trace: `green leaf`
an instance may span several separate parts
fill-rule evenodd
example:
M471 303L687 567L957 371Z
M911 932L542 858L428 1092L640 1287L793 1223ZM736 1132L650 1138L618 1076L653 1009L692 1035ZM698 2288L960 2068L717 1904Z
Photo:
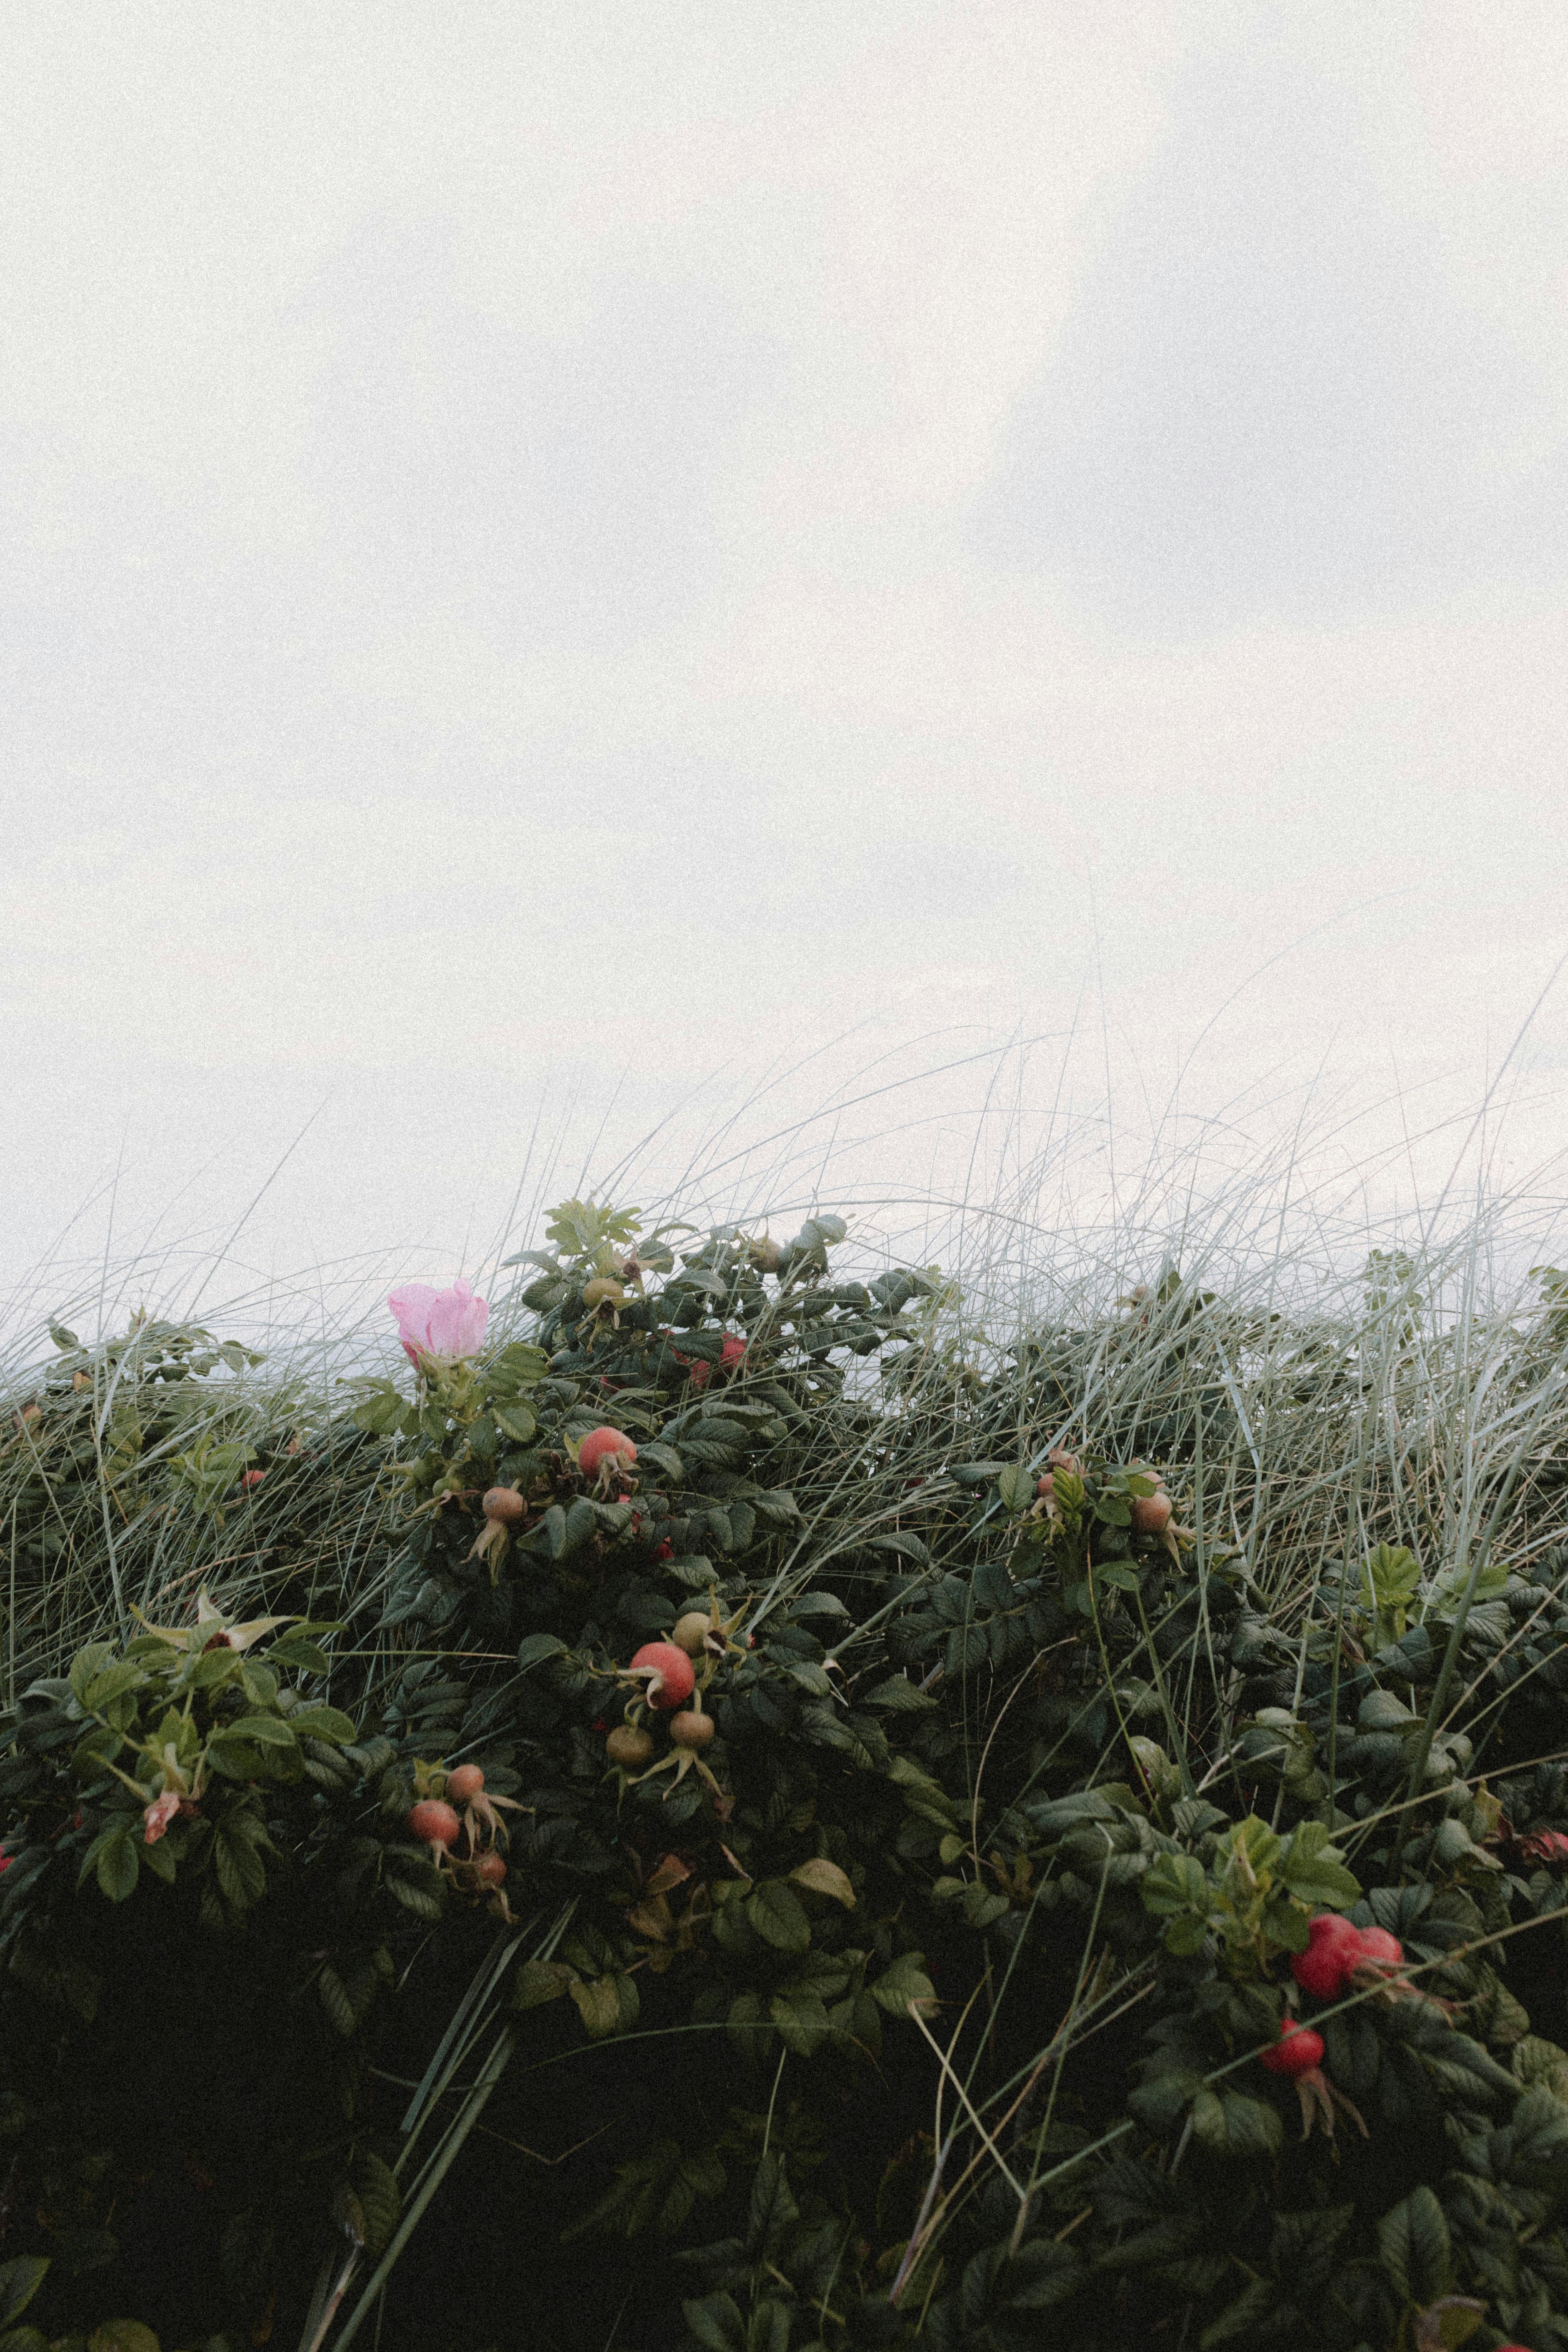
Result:
M247 1836L237 1834L234 1824L221 1822L215 1832L212 1852L219 1886L226 1898L236 1909L245 1909L261 1898L266 1887L265 1866L258 1853Z
M321 1966L317 1978L318 1994L326 2015L335 2031L345 2039L353 2035L356 2021L353 2003L336 1969L328 1961Z
M1384 2270L1403 2301L1424 2305L1441 2294L1447 2283L1451 2256L1449 2234L1443 2210L1432 2189L1423 2183L1387 2212L1377 2224L1378 2251Z
M1169 1917L1183 1913L1194 1914L1206 1920L1210 1905L1210 1885L1201 1864L1193 1855L1156 1854L1139 1881L1144 1907L1153 1916Z
M1291 1893L1311 1906L1345 1909L1359 1899L1362 1886L1331 1843L1328 1826L1318 1821L1301 1822L1290 1838L1280 1864L1281 1874Z
M49 2257L25 2254L0 2264L0 2325L9 2326L17 2319L37 2293L49 2267Z
M123 1902L135 1889L141 1870L138 1845L127 1825L116 1823L100 1833L91 1845L81 1867L84 1876L89 1863L95 1870L100 1890L110 1902Z
M90 1679L83 1697L83 1703L89 1712L102 1714L113 1700L126 1692L142 1686L147 1678L142 1667L134 1662L120 1661L106 1667Z
M817 1991L810 1984L791 1984L771 1996L768 2011L786 2048L794 2054L809 2058L827 2038L832 2031L825 2004Z
M520 1671L525 1671L547 1658L566 1654L566 1644L553 1634L542 1633L526 1636L519 1645L517 1659Z
M172 1850L169 1840L165 1838L150 1845L143 1842L137 1849L140 1863L165 1884L173 1884L176 1876L177 1860L175 1852Z
M1205 2088L1198 2091L1192 2102L1192 2121L1194 2135L1202 2146L1215 2153L1223 2153L1226 2146L1225 2112L1220 2097L1213 2091Z
M1227 2152L1237 2157L1265 2158L1278 2152L1282 2143L1283 2130L1278 2112L1272 2105L1226 2089L1221 2095Z
M357 1738L357 1727L351 1717L342 1711L325 1705L309 1705L295 1708L287 1719L288 1729L297 1737L307 1737L324 1740L340 1747L352 1745Z
M603 2039L617 2032L621 2024L621 2003L616 1978L608 1976L574 1981L567 1988L591 2039Z
M383 1880L390 1895L415 1916L433 1924L444 1917L446 1887L442 1875L424 1854L392 1848L384 1855Z
M848 1909L855 1908L856 1897L852 1885L847 1875L838 1865L825 1858L817 1857L803 1863L789 1874L791 1880L813 1892L831 1896Z
M193 1690L211 1691L238 1674L242 1662L241 1654L230 1648L222 1647L198 1653L187 1661L182 1680Z
M1392 1610L1414 1598L1420 1581L1420 1568L1415 1555L1405 1546L1394 1547L1384 1542L1364 1558L1363 1573L1375 1609Z
M224 1737L247 1741L264 1748L287 1748L295 1745L295 1737L289 1722L274 1716L251 1714L224 1727ZM334 1710L307 1710L331 1716ZM351 1723L348 1737L353 1738L353 1727ZM317 1733L312 1736L328 1736Z
M565 1964L530 1958L521 1964L514 1980L513 2001L518 2010L525 2010L542 2005L564 1994L575 1979L577 1972Z
M879 1685L863 1698L857 1698L857 1705L906 1712L922 1711L935 1706L939 1702L930 1694L922 1691L905 1675L896 1675Z
M811 1932L809 1919L794 1890L780 1880L762 1882L745 1902L746 1917L756 1933L773 1948L788 1952L804 1952L810 1947Z
M767 2259L776 2258L784 2236L798 2221L798 2207L788 2181L786 2166L780 2156L770 2151L762 2158L753 2179L749 2208L747 2240L749 2249Z
M365 1395L353 1409L351 1418L356 1426L368 1434L385 1435L397 1424L404 1409L404 1402L396 1391L389 1385Z
M935 2002L935 1990L924 1969L923 1953L909 1952L897 1957L880 1978L868 1986L868 1992L883 2010L899 2018L907 2017L910 2001L923 2007Z
M107 1642L97 1642L87 1645L76 1654L69 1671L69 1683L73 1696L85 1706L87 1691L104 1668L112 1654L112 1645Z
M1129 1567L1112 1563L1099 1565L1093 1571L1093 1580L1096 1587L1108 1586L1131 1594L1141 1591L1141 1580L1136 1570Z
M491 1417L499 1429L516 1443L525 1444L535 1435L538 1425L536 1416L528 1407L520 1404L492 1406Z
M1025 1465L1013 1465L1003 1470L997 1479L997 1491L1004 1508L1011 1515L1017 1515L1029 1507L1035 1499L1036 1476Z
M746 2333L740 2310L729 2294L716 2294L701 2299L684 2301L682 2306L687 2327L702 2352L747 2352Z
M331 1671L331 1662L326 1654L311 1640L295 1634L284 1637L271 1644L267 1654L269 1663L289 1673L304 1673L323 1676Z
M1277 2290L1270 2280L1255 2277L1207 2328L1199 2339L1200 2352L1215 2352L1215 2347L1239 2342L1251 2343L1258 2340L1257 2330L1275 2306Z
M398 2181L389 2167L374 2151L364 2150L356 2158L353 2170L353 2188L364 2218L366 2235L366 2253L373 2261L380 2256L395 2233L401 2212L401 2193Z

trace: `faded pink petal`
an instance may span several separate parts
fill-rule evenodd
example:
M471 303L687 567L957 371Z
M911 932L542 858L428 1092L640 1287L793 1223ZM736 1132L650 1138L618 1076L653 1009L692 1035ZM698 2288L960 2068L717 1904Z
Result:
M406 1353L417 1364L421 1355L453 1360L476 1354L482 1344L488 1322L488 1302L475 1297L468 1283L460 1278L442 1291L426 1284L406 1284L389 1295L388 1304L397 1321L399 1336Z
M482 1345L488 1322L488 1302L475 1297L469 1284L458 1277L449 1288L438 1294L431 1308L428 1320L430 1352L447 1358L461 1358L476 1354Z
M389 1296L387 1303L397 1322L399 1337L405 1350L416 1362L419 1351L430 1352L428 1331L430 1312L438 1295L432 1286L412 1282L394 1290Z
M158 1842L179 1810L181 1801L177 1790L168 1790L144 1808L144 1843L148 1844Z

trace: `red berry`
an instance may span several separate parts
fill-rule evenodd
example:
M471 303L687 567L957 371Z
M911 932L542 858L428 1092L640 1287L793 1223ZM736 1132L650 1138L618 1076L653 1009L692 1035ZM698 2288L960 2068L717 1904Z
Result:
M252 1468L244 1473L241 1481L242 1487L248 1491L254 1490L264 1479L266 1475L265 1470L258 1468Z
M1381 1967L1396 1967L1404 1961L1403 1947L1389 1931L1376 1926L1361 1931L1360 1937L1362 1958Z
M721 1370L731 1370L742 1360L747 1351L747 1341L734 1336L729 1336L723 1340L721 1349Z
M631 1663L633 1671L650 1668L655 1671L646 1688L649 1706L658 1711L673 1711L690 1696L695 1685L695 1674L691 1659L670 1642L645 1644L635 1655Z
M1133 1496L1131 1501L1131 1522L1134 1532L1146 1535L1157 1535L1163 1532L1173 1515L1173 1507L1169 1496L1161 1491L1147 1496Z
M486 1886L499 1886L507 1876L507 1865L503 1857L492 1850L479 1856L475 1866L479 1882Z
M1039 1477L1037 1484L1037 1495L1042 1497L1054 1498L1054 1474L1047 1472Z
M406 1825L411 1834L421 1843L448 1848L457 1841L460 1827L458 1817L451 1805L441 1801L427 1798L416 1804L406 1817Z
M1324 2043L1321 2033L1288 2018L1282 2024L1279 2042L1259 2053L1262 2064L1271 2071L1295 2080L1321 2066L1324 2054Z
M1292 1958L1292 1973L1303 1990L1316 1998L1332 2000L1346 1990L1352 1970L1363 1954L1361 1933L1348 1918L1338 1913L1323 1911L1310 1920L1308 1948Z
M483 1769L475 1764L459 1765L448 1774L446 1786L447 1798L454 1804L468 1804L485 1786Z
M606 1464L619 1456L628 1467L637 1461L637 1449L632 1440L622 1432L607 1425L589 1433L582 1441L578 1450L578 1465L584 1475L592 1477Z
M522 1495L513 1487L497 1486L487 1491L482 1497L482 1509L486 1519L510 1528L519 1525L525 1515L526 1505Z

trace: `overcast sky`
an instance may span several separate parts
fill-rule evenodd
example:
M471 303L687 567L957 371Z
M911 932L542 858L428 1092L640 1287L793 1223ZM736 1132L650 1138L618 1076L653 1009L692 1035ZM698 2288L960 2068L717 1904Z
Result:
M1568 944L1568 13L1554 0L1467 4L865 0L250 5L19 0L0 32L0 429L5 818L0 939L5 1078L0 1287L55 1245L100 1248L114 1181L117 1242L222 1224L310 1123L245 1235L258 1266L407 1249L436 1272L493 1238L537 1131L605 1160L671 1112L667 1175L694 1129L776 1066L818 1056L741 1117L740 1141L895 1076L876 1167L923 1184L984 1103L991 1063L921 1089L923 1067L1016 1037L1041 1041L1005 1082L1043 1117L1113 1097L1118 1118L1289 1118L1303 1093L1388 1103L1367 1148L1468 1114ZM1568 1000L1560 986L1510 1066L1507 1175L1561 1148ZM875 1119L818 1122L826 1155Z

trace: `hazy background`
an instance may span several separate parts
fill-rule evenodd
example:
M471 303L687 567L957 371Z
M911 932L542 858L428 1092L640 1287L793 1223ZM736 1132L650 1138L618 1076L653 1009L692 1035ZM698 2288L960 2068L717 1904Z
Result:
M227 1230L291 1144L240 1245L260 1271L384 1251L419 1273L479 1263L521 1184L564 1191L668 1118L638 1170L649 1184L816 1114L784 1189L991 1181L988 1138L1084 1139L1098 1186L1120 1181L1101 1144L1206 1130L1235 1162L1300 1130L1382 1198L1441 1184L1495 1082L1479 1142L1494 1175L1552 1189L1568 1038L1563 987L1504 1060L1567 944L1568 15L1555 0L1458 5L868 0L305 5L20 2L0 33L0 438L4 754L2 1287L42 1302L83 1254Z

